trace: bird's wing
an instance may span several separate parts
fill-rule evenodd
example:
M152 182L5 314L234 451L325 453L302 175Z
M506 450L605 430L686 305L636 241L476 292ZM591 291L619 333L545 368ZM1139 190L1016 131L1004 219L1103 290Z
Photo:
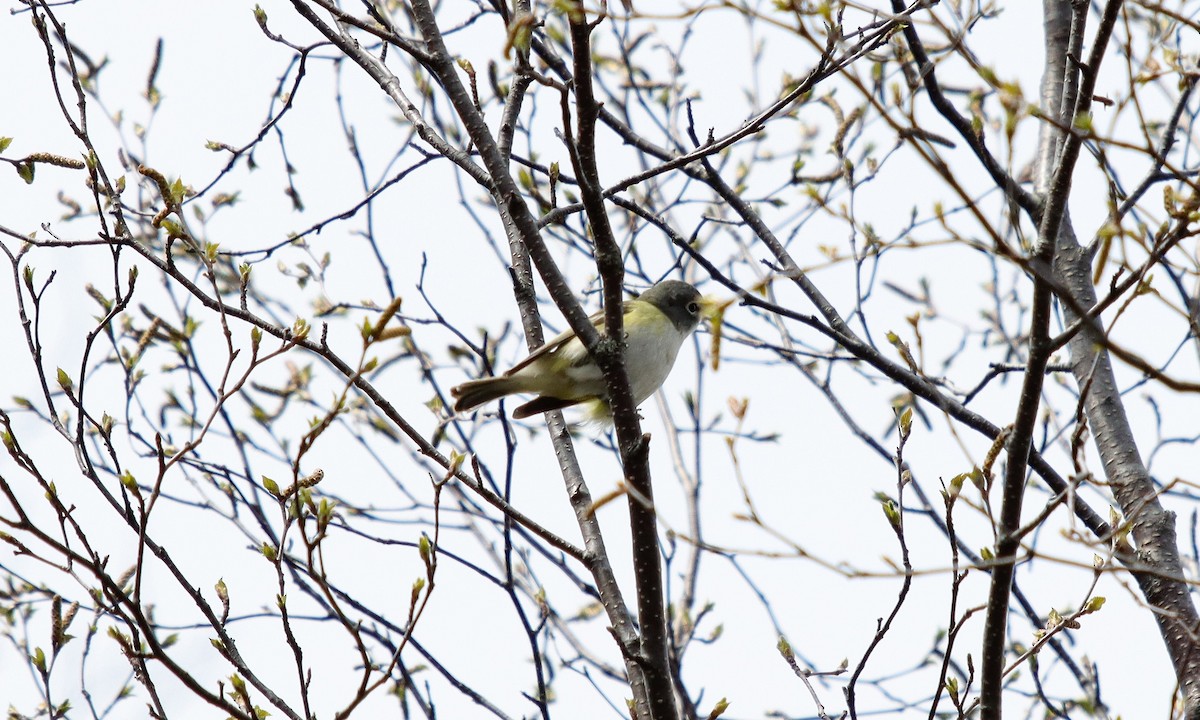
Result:
M504 373L507 376L517 373L539 359L557 352L570 341L576 337L573 330L568 329L545 343ZM604 322L604 315L602 310L589 316L589 320L597 329L602 329ZM585 362L589 355L585 352L573 365ZM627 315L629 311L629 300L622 303L623 313Z

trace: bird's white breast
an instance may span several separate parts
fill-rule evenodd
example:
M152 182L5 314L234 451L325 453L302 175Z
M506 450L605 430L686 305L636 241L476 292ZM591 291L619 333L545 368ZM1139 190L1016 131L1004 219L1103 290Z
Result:
M644 325L654 325L638 332L630 333L627 337L626 365L632 393L635 404L639 404L657 390L665 380L672 368L681 345L686 336L680 333L668 319L660 313L656 313L659 317L649 321L643 321Z

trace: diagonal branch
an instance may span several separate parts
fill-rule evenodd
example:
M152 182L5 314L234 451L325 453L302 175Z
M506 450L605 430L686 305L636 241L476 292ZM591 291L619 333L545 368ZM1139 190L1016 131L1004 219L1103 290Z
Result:
M905 39L917 65L920 76L930 100L938 111L955 129L968 145L997 185L1028 214L1036 218L1040 213L1038 199L1023 188L1004 168L988 149L981 134L975 132L969 120L963 116L946 96L936 76L934 65L927 53L914 24L909 23L904 26ZM904 9L903 0L892 0L892 11L898 13Z

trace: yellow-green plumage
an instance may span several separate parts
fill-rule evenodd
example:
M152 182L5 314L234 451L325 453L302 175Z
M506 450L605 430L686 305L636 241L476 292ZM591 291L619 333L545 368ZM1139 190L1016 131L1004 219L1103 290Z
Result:
M567 331L549 341L501 376L470 381L451 389L457 411L462 412L507 395L522 393L538 394L537 398L516 408L512 417L522 418L592 400L603 399L606 390L603 375L573 331ZM664 382L672 367L681 344L700 322L701 296L691 285L677 281L664 281L623 306L626 338L626 366L634 401L640 404ZM603 314L596 314L589 319L598 327L603 326Z

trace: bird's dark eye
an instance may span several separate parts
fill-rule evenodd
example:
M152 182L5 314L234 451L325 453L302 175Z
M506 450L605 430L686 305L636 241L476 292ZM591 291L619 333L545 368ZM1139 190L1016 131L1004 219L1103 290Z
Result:
M700 305L696 302L690 302L687 307L688 312L692 314L697 314L700 310Z

